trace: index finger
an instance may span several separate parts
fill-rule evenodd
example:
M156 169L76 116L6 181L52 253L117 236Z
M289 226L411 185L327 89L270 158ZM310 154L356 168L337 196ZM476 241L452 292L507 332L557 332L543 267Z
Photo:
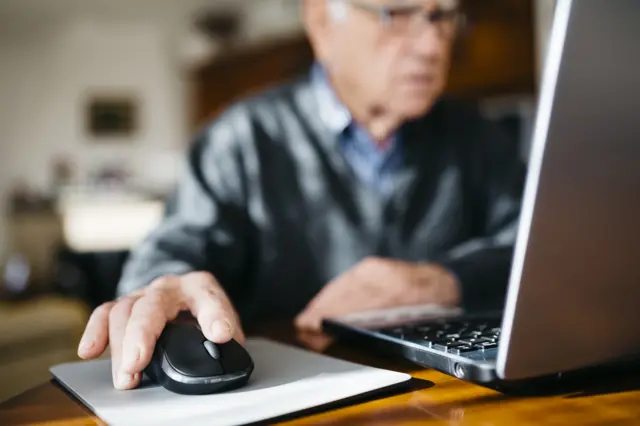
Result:
M221 286L214 280L201 275L185 276L183 288L186 303L192 314L196 317L205 337L215 343L225 343L233 338L243 345L244 337L239 320L227 296Z

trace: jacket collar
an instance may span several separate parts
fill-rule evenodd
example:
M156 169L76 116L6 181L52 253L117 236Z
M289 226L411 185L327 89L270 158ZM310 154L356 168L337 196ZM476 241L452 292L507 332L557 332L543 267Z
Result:
M318 110L320 118L327 127L336 134L342 134L352 123L352 117L346 106L339 100L330 82L324 67L320 63L315 63L312 68L311 73L311 81L313 88L314 94L317 100L319 108Z

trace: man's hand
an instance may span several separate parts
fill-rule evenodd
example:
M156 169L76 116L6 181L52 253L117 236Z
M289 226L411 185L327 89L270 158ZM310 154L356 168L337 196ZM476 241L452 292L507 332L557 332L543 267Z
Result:
M192 273L181 277L173 276L160 278L147 287L117 301L104 304L97 308L90 317L78 349L78 354L82 359L98 358L110 344L114 387L118 389L132 389L139 384L142 372L150 361L157 341L167 322L176 319L181 312L188 311L196 318L206 338L216 343L225 343L233 338L244 345L244 335L239 324L239 319L226 294L214 278L206 273Z
M430 264L417 264L377 258L368 258L337 278L320 291L295 321L297 327L304 330L321 330L321 320L347 314L370 310L424 304L436 304L444 306L457 306L460 302L460 289L455 277L443 268Z

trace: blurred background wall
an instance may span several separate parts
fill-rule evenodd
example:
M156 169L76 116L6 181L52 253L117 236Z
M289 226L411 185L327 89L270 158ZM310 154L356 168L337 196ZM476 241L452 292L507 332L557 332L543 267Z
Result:
M159 191L165 191L173 182L183 148L190 134L190 74L202 58L215 52L215 44L191 30L198 11L225 9L225 3L217 1L129 0L94 1L68 0L43 1L35 0L3 0L0 5L0 89L2 100L0 115L0 207L3 212L14 185L21 181L39 193L51 192L54 178L53 164L60 157L72 162L76 184L87 184L93 175L110 166L125 168L135 184ZM100 96L134 96L139 102L138 128L134 134L124 137L93 138L86 131L86 107L91 97ZM289 30L299 22L287 14L292 8L281 8L278 1L262 0L258 2L234 2L247 20L242 29L242 42L254 42ZM0 253L6 254L7 232L4 224L0 233Z

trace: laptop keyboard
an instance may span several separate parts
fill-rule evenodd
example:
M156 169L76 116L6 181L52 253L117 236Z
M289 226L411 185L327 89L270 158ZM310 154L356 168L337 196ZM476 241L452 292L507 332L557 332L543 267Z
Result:
M497 348L500 335L501 318L484 318L482 319L454 319L448 320L444 319L433 321L417 323L377 330L377 332L394 338L420 344L432 349L458 355L475 351L482 351Z

